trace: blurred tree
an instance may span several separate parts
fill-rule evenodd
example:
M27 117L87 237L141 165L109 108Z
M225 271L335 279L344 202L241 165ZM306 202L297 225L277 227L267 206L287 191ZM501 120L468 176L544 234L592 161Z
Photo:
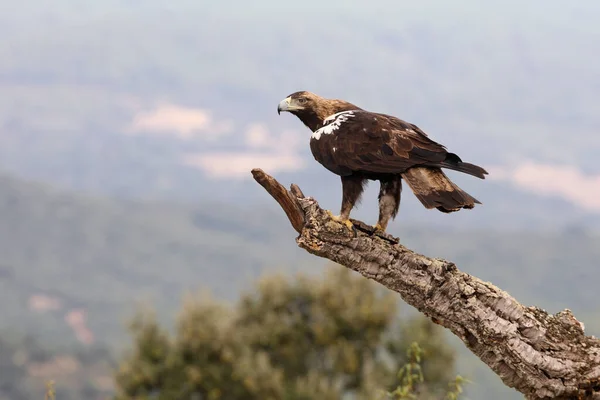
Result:
M277 275L262 279L254 292L243 296L236 307L229 308L205 299L190 298L185 302L173 336L161 328L151 313L139 314L132 324L134 349L122 359L116 375L117 399L284 399L288 400L339 399L348 395L356 399L371 399L402 384L402 376L397 372L411 359L408 350L413 342L419 342L423 353L422 366L424 378L419 384L419 393L442 398L453 375L454 353L444 340L441 329L423 317L401 319L398 315L397 297L382 287L344 268L330 268L324 279L302 276L290 280Z

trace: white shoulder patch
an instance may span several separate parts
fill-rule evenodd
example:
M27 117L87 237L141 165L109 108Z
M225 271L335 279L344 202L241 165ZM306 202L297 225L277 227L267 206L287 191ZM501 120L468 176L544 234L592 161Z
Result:
M331 134L340 127L342 123L355 116L354 111L350 110L351 111L344 111L336 113L328 117L323 121L325 125L321 128L312 133L312 138L319 140L322 134Z

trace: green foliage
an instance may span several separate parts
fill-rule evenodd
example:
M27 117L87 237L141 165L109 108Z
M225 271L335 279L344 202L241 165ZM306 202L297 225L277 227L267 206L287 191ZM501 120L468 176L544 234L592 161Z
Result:
M55 394L54 381L50 380L46 382L46 387L45 400L54 400L56 399Z
M469 380L459 375L457 375L448 385L448 392L446 398L449 400L457 400L463 391L463 385L470 382Z
M407 350L407 356L408 360L398 373L400 383L394 391L385 393L386 398L396 400L407 400L428 399L432 398L432 394L424 384L425 380L422 366L423 358L425 351L421 348L417 342L413 342ZM448 383L448 390L445 396L446 400L457 400L463 391L462 385L468 381L458 375L453 380Z
M417 387L421 385L424 381L424 378L421 366L422 355L423 351L415 341L410 347L407 352L409 360L399 371L398 376L400 380L400 384L393 392L387 393L390 397L397 400L410 399L417 399Z
M202 399L221 399L224 389L229 397L242 399L262 394L265 399L276 398L279 387L277 374L271 376L272 368L263 354L250 354L233 330L227 329L227 322L222 319L224 310L219 305L189 302L185 306L177 327L177 337L171 338L158 325L156 321L151 315L139 316L132 325L136 346L134 354L121 364L117 376L117 383L122 393L118 398L147 398L158 392L160 399L190 398L193 394L200 395Z
M399 344L392 342L389 351L400 364L409 365L414 361L411 351L415 352L415 356L418 355L419 360L423 359L423 361L418 361L424 376L424 382L428 388L434 387L436 391L440 392L444 390L449 374L447 367L453 363L455 356L453 349L447 345L445 332L429 320L420 316L410 318L398 328L401 332L400 336L402 339ZM419 343L420 347L418 349L413 349L415 343ZM430 358L434 358L436 362L431 362Z
M288 400L337 399L350 395L357 399L370 399L384 388L390 389L402 383L405 377L396 373L406 360L412 361L406 351L415 335L408 332L416 331L428 356L419 362L425 371L433 371L432 376L421 381L431 395L444 393L453 369L453 353L441 338L439 328L423 318L401 320L398 316L396 296L370 281L343 268L336 267L329 269L323 280L301 276L291 281L276 275L262 279L253 293L246 294L235 307L230 308L206 299L188 298L179 317L175 332L170 334L161 328L152 314L138 314L131 327L134 345L132 351L123 357L116 375L117 399L190 399L195 397L205 399L284 399ZM442 364L443 370L433 366ZM396 357L401 351L405 357Z

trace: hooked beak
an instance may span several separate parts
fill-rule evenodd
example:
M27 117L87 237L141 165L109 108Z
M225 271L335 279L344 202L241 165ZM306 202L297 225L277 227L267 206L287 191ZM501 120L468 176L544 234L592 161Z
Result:
M279 103L277 110L279 115L282 111L285 112L291 112L295 111L302 110L305 108L303 107L298 105L291 97L287 97Z
M287 97L279 103L277 109L278 115L283 111L288 111L290 110L290 106L291 98L289 97Z

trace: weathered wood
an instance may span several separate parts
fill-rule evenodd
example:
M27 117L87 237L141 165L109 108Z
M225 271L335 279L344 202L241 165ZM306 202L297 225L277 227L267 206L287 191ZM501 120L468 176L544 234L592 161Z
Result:
M299 234L302 230L305 224L304 213L298 201L299 196L296 195L289 191L275 179L260 169L253 169L251 172L255 180L277 201L284 211L293 227ZM291 189L297 194L303 195L298 186L294 185Z
M600 399L600 339L584 335L584 327L568 309L552 315L539 308L522 305L506 292L491 284L461 271L451 262L427 257L411 251L388 237L380 237L368 231L368 225L353 220L358 229L354 234L344 226L332 220L313 198L305 197L296 185L293 193L289 192L273 178L259 170L252 170L255 178L280 204L299 233L297 244L311 253L348 267L400 294L405 301L439 324L447 328L461 339L469 349L493 370L507 386L515 388L529 399Z

